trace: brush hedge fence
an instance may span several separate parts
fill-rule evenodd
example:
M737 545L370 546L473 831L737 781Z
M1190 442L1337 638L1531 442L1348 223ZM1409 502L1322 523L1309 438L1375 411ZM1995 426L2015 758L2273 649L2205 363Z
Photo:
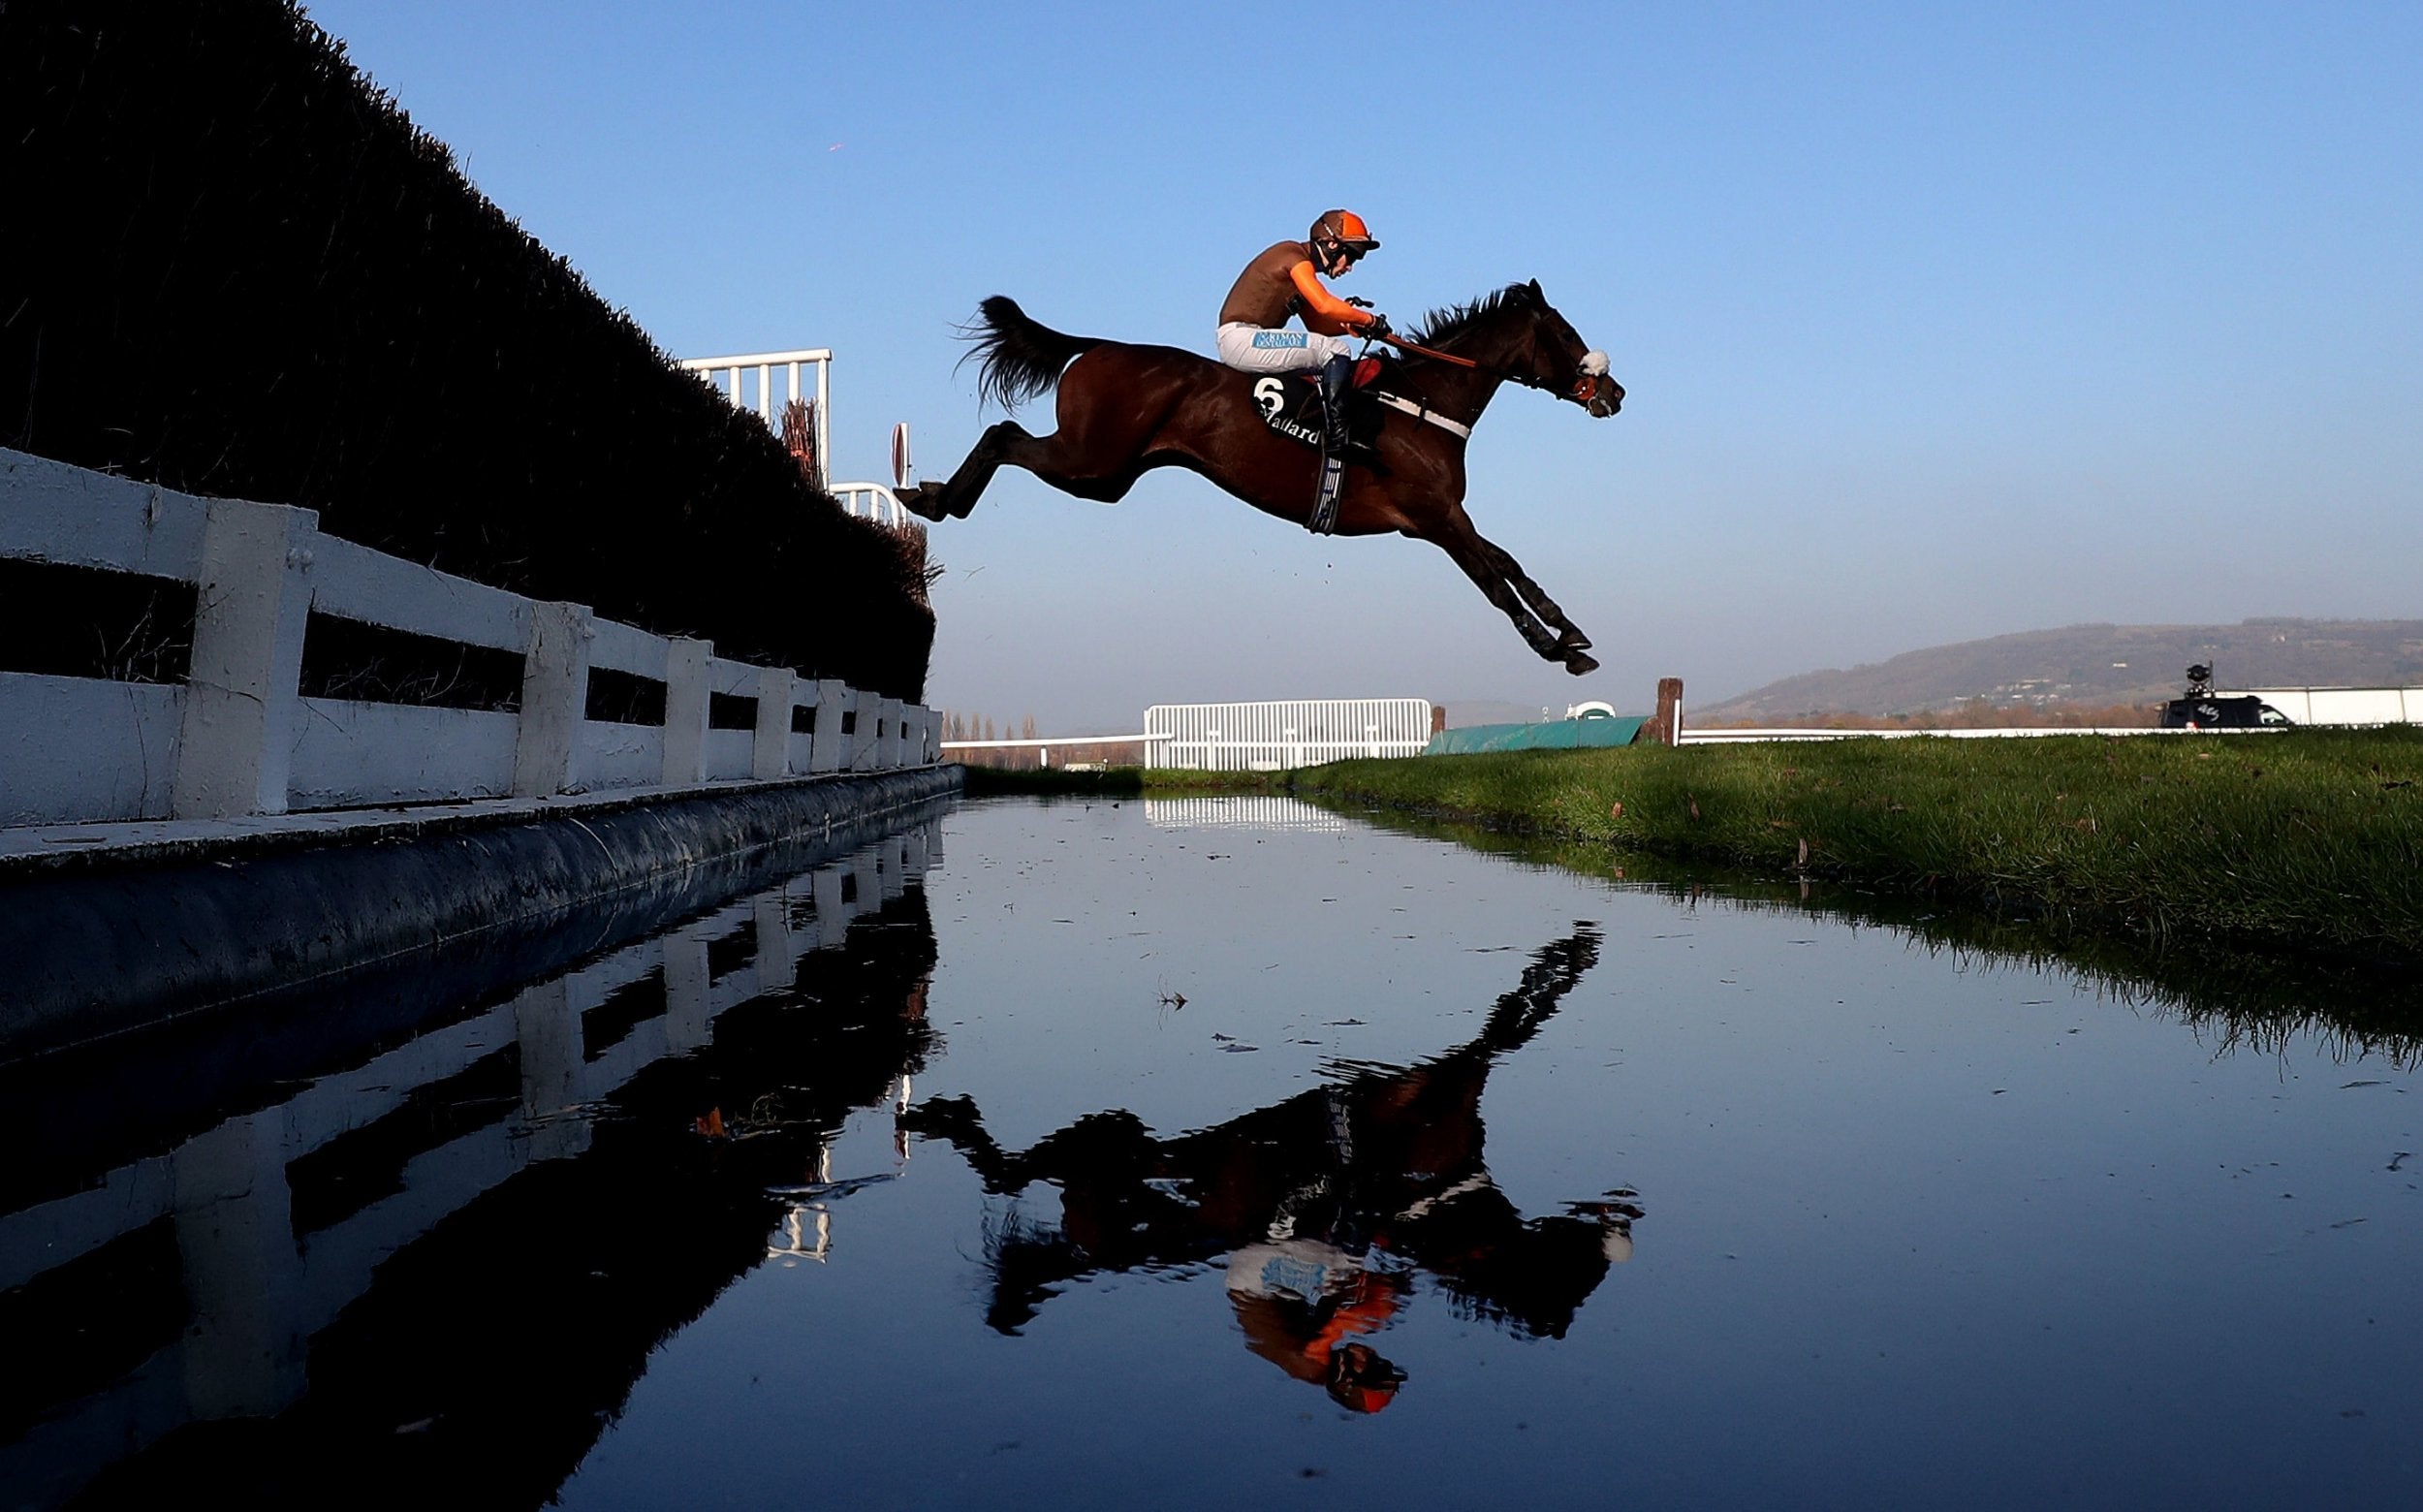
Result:
M16 228L0 240L0 445L191 492L305 506L336 536L538 599L570 600L659 633L711 639L721 654L781 664L912 702L921 697L933 626L919 567L883 527L851 518L810 485L774 436L672 362L645 332L464 179L445 145L419 130L295 4L279 0L12 0L0 9L0 179ZM97 639L65 596L15 610L67 641Z

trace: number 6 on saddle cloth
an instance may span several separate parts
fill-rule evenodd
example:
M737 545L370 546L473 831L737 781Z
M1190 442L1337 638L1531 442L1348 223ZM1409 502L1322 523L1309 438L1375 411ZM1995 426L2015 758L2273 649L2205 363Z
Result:
M1238 382L1249 384L1254 404L1271 430L1318 450L1322 444L1323 420L1317 368L1280 375L1238 374ZM1376 394L1366 390L1383 366L1377 359L1364 358L1357 362L1343 407L1350 454L1372 454L1383 419Z

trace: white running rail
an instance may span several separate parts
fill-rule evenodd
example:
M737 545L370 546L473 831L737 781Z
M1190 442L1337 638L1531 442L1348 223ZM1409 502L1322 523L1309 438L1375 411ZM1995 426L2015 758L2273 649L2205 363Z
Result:
M320 531L314 510L192 496L0 448L0 557L176 581L195 585L197 609L187 680L159 684L0 670L0 828L157 819L210 819L325 809L780 778L795 774L889 770L936 762L940 722L930 709L827 680L718 657L708 641L660 637L569 603L540 602L381 553ZM522 658L519 711L429 707L302 696L299 674L312 616L329 615ZM662 726L589 719L586 695L593 668L663 683ZM753 729L713 728L708 713L714 695L754 704Z
M1427 700L1404 698L1159 706L1149 708L1145 719L1147 737L1161 740L1155 763L1169 768L1200 770L1283 770L1352 758L1415 756L1421 754L1432 734L1432 707Z

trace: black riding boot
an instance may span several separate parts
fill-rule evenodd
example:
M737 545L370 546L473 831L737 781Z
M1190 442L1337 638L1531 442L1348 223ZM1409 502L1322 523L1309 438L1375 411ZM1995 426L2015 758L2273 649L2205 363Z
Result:
M1315 533L1331 533L1336 527L1338 496L1348 442L1344 409L1345 395L1352 370L1352 359L1343 355L1328 359L1319 377L1323 418L1322 466L1319 489L1307 528Z

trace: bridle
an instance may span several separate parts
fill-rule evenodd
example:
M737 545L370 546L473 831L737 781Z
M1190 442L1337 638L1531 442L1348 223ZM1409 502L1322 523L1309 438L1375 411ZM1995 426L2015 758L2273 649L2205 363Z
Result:
M1597 395L1599 382L1607 376L1610 362L1605 354L1594 349L1583 355L1573 386L1562 390L1531 374L1504 368L1421 345L1392 333L1378 338L1408 354L1422 356L1486 374L1496 379L1587 404Z

